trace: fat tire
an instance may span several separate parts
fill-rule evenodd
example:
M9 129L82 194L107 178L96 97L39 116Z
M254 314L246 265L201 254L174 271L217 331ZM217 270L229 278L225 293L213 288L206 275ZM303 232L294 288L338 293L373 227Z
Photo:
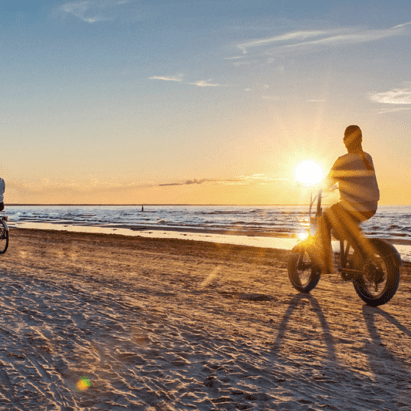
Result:
M0 220L0 254L4 254L7 250L9 241L9 232L8 228L6 224L3 220Z
M382 305L390 301L393 297L398 289L400 278L400 272L399 267L393 260L383 245L377 243L373 243L375 250L382 259L387 269L387 280L383 292L377 297L372 296L364 282L364 276L362 275L353 280L354 289L358 295L367 305L375 307ZM363 267L357 254L353 256L354 266L361 271Z
M314 289L317 285L320 279L321 271L319 267L314 264L312 259L310 256L309 247L305 244L297 244L291 251L287 266L288 270L288 275L291 283L294 288L303 293L307 293ZM304 284L302 284L299 276L297 264L298 266L299 257L304 255L308 258L312 265L312 267L308 268L311 272L308 281Z

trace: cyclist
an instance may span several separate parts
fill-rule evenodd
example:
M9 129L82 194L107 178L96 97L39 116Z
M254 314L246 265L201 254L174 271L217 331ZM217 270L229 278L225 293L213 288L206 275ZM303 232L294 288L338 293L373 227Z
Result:
M3 179L1 177L0 179L0 211L3 211L4 209L4 200L3 196L5 191L5 183Z
M325 182L325 189L329 189L337 182L340 194L340 201L324 211L318 222L321 253L322 273L333 273L331 241L331 230L333 227L338 237L346 237L353 247L363 256L368 246L359 228L360 223L372 217L376 212L380 195L374 167L371 156L362 150L362 131L357 125L349 125L345 131L343 141L348 152L336 160Z

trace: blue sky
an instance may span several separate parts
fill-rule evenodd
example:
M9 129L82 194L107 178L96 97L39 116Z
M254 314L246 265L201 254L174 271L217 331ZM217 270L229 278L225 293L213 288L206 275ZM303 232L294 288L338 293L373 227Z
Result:
M311 158L327 169L344 150L341 140L344 127L357 123L364 131L364 149L373 155L384 203L409 203L411 189L404 188L411 177L408 158L411 151L410 127L411 89L410 66L411 2L399 1L135 1L131 0L39 1L0 0L0 68L2 75L2 91L0 95L0 120L2 127L1 173L7 184L6 202L155 203L292 203L306 200L293 180L296 164Z

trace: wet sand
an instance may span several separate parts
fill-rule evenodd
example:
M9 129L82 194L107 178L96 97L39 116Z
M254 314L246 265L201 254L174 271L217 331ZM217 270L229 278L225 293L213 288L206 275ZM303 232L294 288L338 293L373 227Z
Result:
M263 410L411 410L411 319L409 314L411 301L411 264L405 264L399 290L391 302L379 308L366 307L356 294L351 284L342 282L336 275L324 278L310 295L298 294L289 284L286 268L288 251L202 242L49 231L13 229L8 252L0 257L0 301L2 313L0 321L0 409L9 410ZM76 384L85 376L91 386Z

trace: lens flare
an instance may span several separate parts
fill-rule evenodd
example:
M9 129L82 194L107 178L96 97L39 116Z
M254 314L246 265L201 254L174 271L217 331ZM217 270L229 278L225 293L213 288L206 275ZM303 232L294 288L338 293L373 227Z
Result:
M309 237L309 233L306 231L301 231L297 233L297 235L298 239L302 241L307 239Z
M314 161L305 161L298 165L296 169L296 181L306 186L312 186L317 184L323 179L324 175L322 167Z
M76 391L85 391L89 388L90 388L92 384L91 383L88 377L81 377L79 381L77 382L76 387Z

